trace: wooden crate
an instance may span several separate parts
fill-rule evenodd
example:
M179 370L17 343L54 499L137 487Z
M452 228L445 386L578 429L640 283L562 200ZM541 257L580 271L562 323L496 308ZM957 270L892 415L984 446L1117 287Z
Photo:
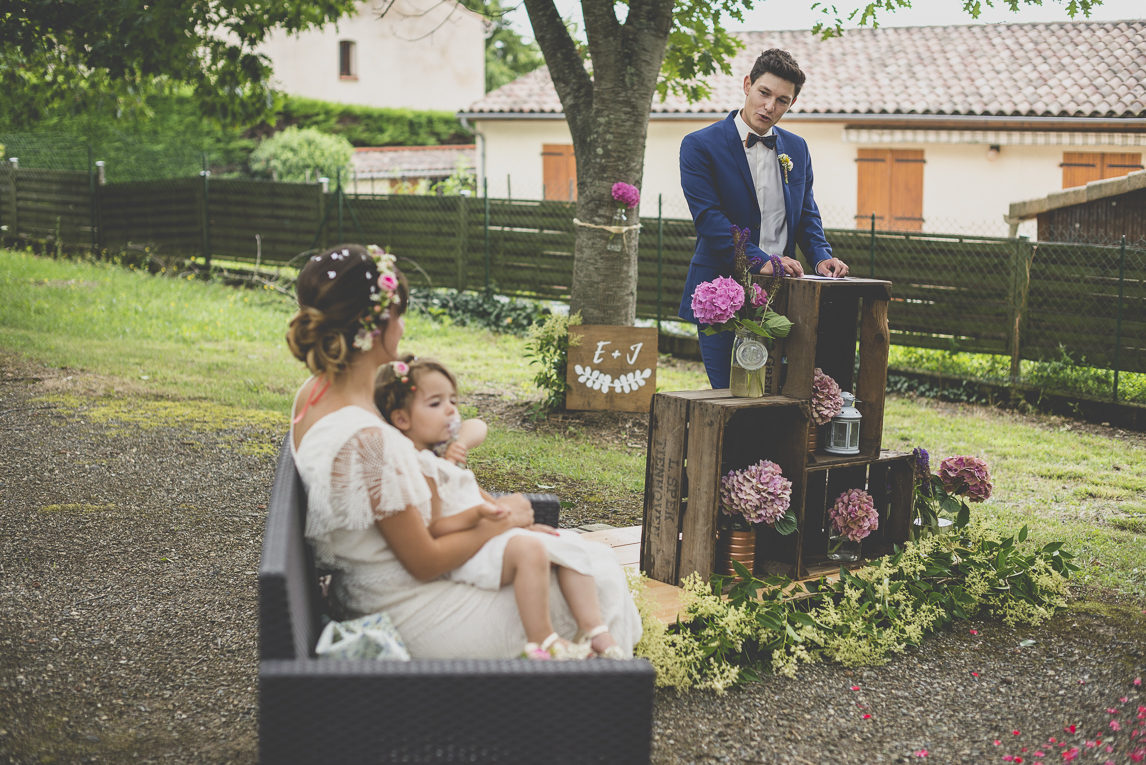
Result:
M771 394L760 398L734 398L728 390L658 393L651 404L646 473L645 512L641 546L641 567L651 579L674 585L694 571L707 578L715 567L720 477L765 458L777 463L792 484L792 505L798 520L797 533L785 537L764 526L757 534L757 574L782 573L799 578L827 564L827 507L845 489L860 488L870 492L880 513L880 528L864 542L864 557L880 556L909 537L912 484L911 454L882 451L882 430L888 351L887 307L891 284L885 281L861 279L831 281L787 279L774 307L795 322L789 338L775 343L770 360L782 360L773 366L765 389ZM813 369L819 368L857 396L862 417L859 456L808 454Z

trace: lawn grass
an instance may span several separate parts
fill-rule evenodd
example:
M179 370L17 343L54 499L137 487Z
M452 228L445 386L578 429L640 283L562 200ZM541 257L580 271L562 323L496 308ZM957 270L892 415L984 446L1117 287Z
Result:
M0 250L0 348L51 366L82 369L120 381L133 395L132 406L153 408L156 417L169 417L166 401L211 401L210 417L223 421L247 419L264 429L275 421L284 430L292 394L307 374L286 350L283 333L294 306L274 291L234 289L204 282L161 278L106 265L55 260ZM1146 597L1146 449L1141 438L1080 431L1064 420L1018 416L997 410L905 397L890 397L886 411L884 446L901 450L924 445L937 460L953 454L979 455L989 461L996 486L992 500L973 509L1006 533L1028 524L1036 541L1064 540L1084 565L1079 581ZM474 456L475 466L506 488L539 491L576 484L583 495L638 507L646 467L642 449L600 442L574 427L564 434L532 433L495 423L489 441ZM539 400L521 338L437 322L412 314L402 349L421 355L435 355L459 374L462 399L480 392L522 401ZM700 364L675 362L658 370L658 389L681 390L707 387ZM132 421L123 405L108 401L85 402L92 415L115 421Z

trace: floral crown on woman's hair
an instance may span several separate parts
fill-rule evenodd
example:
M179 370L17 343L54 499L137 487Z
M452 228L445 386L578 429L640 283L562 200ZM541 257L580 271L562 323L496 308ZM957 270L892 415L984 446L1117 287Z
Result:
M372 281L370 288L370 300L373 304L360 320L360 327L355 336L352 346L364 352L372 349L374 338L380 337L383 331L382 324L390 319L390 307L400 304L401 299L397 292L399 283L395 267L396 257L376 245L368 245L366 248L376 267L376 272L368 270L365 275L368 280ZM343 249L330 254L333 259L341 259L349 256L348 250Z

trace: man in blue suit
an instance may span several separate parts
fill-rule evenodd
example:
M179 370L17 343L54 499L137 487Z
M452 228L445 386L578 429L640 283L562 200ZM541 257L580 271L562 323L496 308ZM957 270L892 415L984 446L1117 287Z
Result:
M786 276L803 276L803 266L794 258L797 243L816 274L827 277L845 277L849 271L845 263L833 257L812 192L813 172L806 141L775 126L797 99L806 77L788 52L774 48L762 53L744 80L745 106L720 122L686 136L680 150L681 184L697 230L697 242L678 316L693 323L698 323L690 304L697 284L733 274L732 224L752 229L747 255L765 260L760 273L771 274L773 266L768 255L779 255ZM705 366L713 389L729 387L733 332L699 336Z

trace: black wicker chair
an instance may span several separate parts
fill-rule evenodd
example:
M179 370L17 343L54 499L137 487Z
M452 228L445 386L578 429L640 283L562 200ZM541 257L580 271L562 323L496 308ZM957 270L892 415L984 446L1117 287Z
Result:
M519 763L523 765L599 763L645 763L649 761L654 671L644 660L623 661L543 662L516 660L339 661L315 658L313 651L320 629L320 599L311 548L303 539L306 497L288 445L284 441L270 501L259 576L260 593L259 744L261 763L330 763L334 765L365 763ZM557 498L544 495L532 497L538 518L556 525Z

